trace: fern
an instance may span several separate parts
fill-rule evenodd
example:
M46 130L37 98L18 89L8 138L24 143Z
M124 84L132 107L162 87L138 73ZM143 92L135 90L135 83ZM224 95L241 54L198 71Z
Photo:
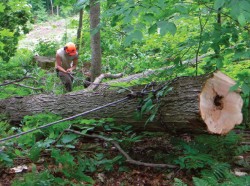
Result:
M227 163L218 163L214 164L211 168L213 172L213 174L215 177L215 178L219 180L219 179L226 178L226 175L229 171L230 165Z
M232 174L229 174L227 178L227 180L225 180L222 184L221 182L220 186L231 186L229 185L234 186L249 186L250 184L250 176L248 176L238 177Z
M220 185L226 186L230 185L234 186L249 185L250 181L250 176L246 176L240 177L235 176L230 170L230 165L226 163L217 163L209 169L203 170L201 172L201 178L197 180L198 179L193 179L193 181L195 185L199 185L199 183L203 183L203 181L204 181L210 185L213 186L217 186L215 185L222 186Z
M236 151L236 155L240 155L249 151L250 151L250 146L248 145L243 145L238 147L237 147Z
M187 186L187 184L186 184L181 180L177 178L174 178L174 184L172 185L177 186Z
M208 167L208 166L213 164L214 162L214 161L209 155L205 154L200 154L196 153L198 154L188 155L181 157L176 161L175 162L180 165L181 168L191 169L204 168Z
M195 186L213 186L206 181L206 180L195 177L193 177L193 182Z

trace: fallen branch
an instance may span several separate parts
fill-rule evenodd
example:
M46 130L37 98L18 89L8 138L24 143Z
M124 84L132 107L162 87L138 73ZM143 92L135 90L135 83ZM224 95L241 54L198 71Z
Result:
M25 79L34 78L31 76L25 76L21 78L13 81L5 81L5 83L1 84L0 85L1 86L5 86L11 84L15 84L15 83L23 81Z
M112 143L122 155L126 158L126 162L137 165L150 167L157 168L178 168L178 166L167 164L161 164L147 163L134 160L124 151L116 141L110 138L107 138L103 136L93 134L91 135L81 133L81 132L70 129L67 129L64 131L74 133L83 136L93 138L98 138L108 142Z
M107 73L106 74L102 74L96 78L94 82L92 84L91 82L87 89L90 90L94 90L100 85L101 81L105 78L114 78L112 79L116 78L120 78L124 75L121 73L117 74L113 74Z
M15 83L15 82L11 84L13 84L17 86L18 86L31 89L34 90L41 90L41 91L44 89L40 88L36 88L29 86L21 84Z

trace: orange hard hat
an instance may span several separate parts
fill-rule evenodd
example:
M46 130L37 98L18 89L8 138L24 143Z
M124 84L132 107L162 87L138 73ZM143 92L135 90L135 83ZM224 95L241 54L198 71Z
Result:
M66 44L64 48L67 54L71 56L75 55L77 52L75 44L71 42L70 42Z

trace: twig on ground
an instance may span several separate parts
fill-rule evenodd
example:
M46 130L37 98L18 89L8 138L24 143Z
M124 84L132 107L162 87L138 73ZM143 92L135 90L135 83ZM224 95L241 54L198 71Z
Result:
M59 134L59 135L56 140L51 144L54 145L62 138L63 134L64 135L66 131L64 130ZM65 129L67 130L71 130L70 129L72 125L71 123L69 127L67 128L69 129Z
M38 88L32 87L26 85L20 84L14 82L11 84L15 84L14 85L23 87L28 88L34 90L42 90L40 91L44 90L42 88Z
M161 164L147 163L134 160L123 150L117 142L110 138L107 138L103 136L92 134L93 135L85 134L81 133L81 132L69 129L67 129L64 131L74 133L83 136L93 138L98 138L108 142L112 143L122 155L126 158L126 162L130 163L131 164L139 165L144 166L158 168L177 168L179 167L175 165L165 164Z
M5 83L1 84L0 85L1 86L5 86L11 84L12 84L23 81L24 79L35 78L31 76L25 76L21 78L13 81L5 81Z

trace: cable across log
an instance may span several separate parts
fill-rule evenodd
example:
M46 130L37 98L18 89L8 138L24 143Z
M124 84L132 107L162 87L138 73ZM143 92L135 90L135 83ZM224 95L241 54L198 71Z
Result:
M125 124L129 124L133 126L135 130L163 131L200 133L225 134L232 130L235 126L241 123L243 118L241 110L243 102L239 92L233 92L229 91L231 86L235 84L233 80L219 71L212 74L193 77L179 77L170 82L168 86L172 88L170 92L159 100L160 106L154 120L145 125L149 115L145 115L139 120L134 117L136 111L138 111L138 105L140 98L129 99L125 102L117 104L89 114L83 118L91 118L95 119L106 118L114 118L117 125ZM5 114L11 122L15 123L19 122L27 115L32 115L45 112L51 112L65 117L69 117L114 101L126 97L129 92L125 89L129 89L135 92L139 92L145 88L144 84L123 89L126 91L121 91L117 88L107 89L100 91L84 91L72 92L67 94L61 95L42 94L23 97L14 97L7 99L0 100L0 113ZM154 87L161 87L161 84L158 84Z

